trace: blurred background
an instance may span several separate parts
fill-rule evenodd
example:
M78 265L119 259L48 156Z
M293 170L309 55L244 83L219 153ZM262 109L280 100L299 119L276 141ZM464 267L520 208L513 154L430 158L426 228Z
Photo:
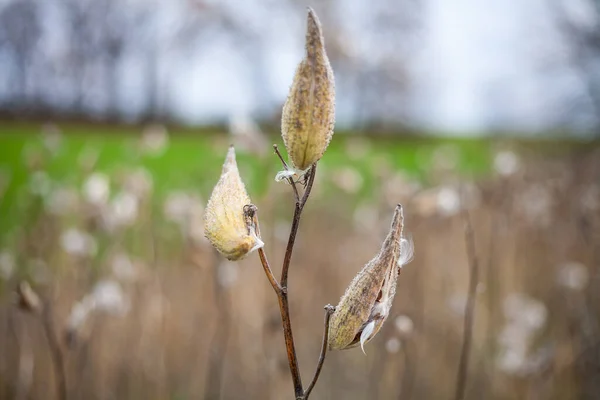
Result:
M292 391L277 302L255 254L238 263L227 262L204 240L203 211L230 143L235 143L240 171L252 199L260 211L261 229L271 263L278 276L293 211L291 188L272 179L281 167L270 146L282 143L278 130L282 106L303 51L307 5L313 7L321 19L328 54L336 77L337 109L336 135L319 165L314 189L303 216L290 273L290 307L299 361L305 384L310 380L320 351L324 304L335 304L352 278L378 251L396 203L405 205L406 229L415 240L415 260L403 269L389 320L365 350L330 352L311 399L448 399L454 396L470 275L463 208L472 222L478 273L466 399L600 399L600 2L596 0L509 0L502 2L468 0L294 1L94 0L0 0L0 399L186 399L291 398Z

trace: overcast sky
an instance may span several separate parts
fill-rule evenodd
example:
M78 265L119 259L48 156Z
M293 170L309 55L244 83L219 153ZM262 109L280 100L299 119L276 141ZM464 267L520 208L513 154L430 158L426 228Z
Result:
M557 116L569 112L570 101L584 92L583 84L570 68L560 65L560 56L568 51L554 28L544 0L422 0L419 19L418 43L407 62L410 79L410 94L405 119L416 127L465 133L497 129L537 131L556 125ZM224 31L211 32L208 40L175 49L169 42L157 40L157 50L161 55L158 68L162 101L173 115L185 122L199 124L223 120L233 115L265 116L280 108L285 98L295 69L303 54L305 15L299 13L297 4L268 0L211 0L203 4L217 5L237 24L259 40L254 42L251 53L242 49L238 38ZM377 60L379 49L386 45L368 24L374 5L368 0L334 0L336 19L356 51L369 54L368 59ZM134 54L123 56L118 68L120 109L132 117L138 116L146 103L144 80L144 59ZM186 16L190 3L185 1L122 0L127 3L151 4L156 16L152 30L158 38L165 36ZM42 42L47 51L59 54L69 40L60 27L65 24L48 3L42 2L44 9L44 23L49 29ZM348 98L358 95L347 88L352 86L338 77L337 121L339 126L348 126L355 122L356 107ZM102 109L107 100L102 87L91 82L87 95L92 108ZM11 82L9 64L0 57L0 97L8 93ZM58 101L69 96L69 86L65 83L52 88L50 95ZM572 9L584 20L590 14L577 5L584 0L571 0ZM583 115L590 114L585 102L577 110ZM577 120L584 128L587 121L584 117ZM8 4L10 0L0 0L0 6Z

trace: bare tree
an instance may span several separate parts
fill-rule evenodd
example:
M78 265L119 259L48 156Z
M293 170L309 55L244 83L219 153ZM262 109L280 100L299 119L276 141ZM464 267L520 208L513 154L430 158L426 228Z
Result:
M33 100L31 80L33 60L37 50L37 45L42 32L39 19L39 12L37 2L30 0L23 0L10 3L0 12L0 48L7 48L13 62L13 67L11 71L14 97L8 102L18 108L26 108L33 106Z
M600 126L600 0L583 0L579 2L570 2L566 0L548 0L548 5L557 28L567 44L567 62L579 76L585 87L585 95L593 109L595 126ZM574 16L572 6L579 7L587 16L584 21Z

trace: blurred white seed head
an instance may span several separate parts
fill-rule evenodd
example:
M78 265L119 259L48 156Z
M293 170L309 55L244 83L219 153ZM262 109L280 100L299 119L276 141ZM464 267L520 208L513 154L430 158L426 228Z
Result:
M69 228L61 234L60 240L61 248L67 253L76 256L92 256L96 254L97 246L95 239L87 233L74 228Z
M398 338L394 337L391 338L387 340L385 347L387 352L391 354L395 354L396 353L400 350L401 346L401 342Z
M509 348L500 352L496 359L496 367L503 372L509 375L521 375L524 368L526 364L526 354Z
M108 201L110 193L110 184L108 176L102 173L97 172L91 174L85 181L83 185L83 196L88 203L98 206L105 205Z
M93 300L97 310L106 312L113 315L125 315L129 309L129 303L121 287L118 282L111 280L102 280L95 285L91 293L91 297Z
M508 176L512 175L517 172L520 168L520 159L514 152L510 151L500 151L495 155L493 163L495 171L502 176Z
M438 191L437 202L438 211L441 215L446 216L451 216L457 214L460 210L461 205L459 192L456 188L447 186L442 188Z
M583 264L576 262L568 262L559 267L557 278L558 284L568 289L576 291L581 291L587 287L589 280L589 273L587 268Z
M117 194L111 202L107 209L107 213L105 214L107 225L111 227L120 227L131 226L137 219L139 210L139 200L134 194L125 191Z
M333 182L339 188L347 193L351 194L355 194L359 192L363 185L364 180L361 174L355 169L351 167L343 167L333 172L332 176Z
M411 318L405 315L400 315L394 320L394 324L397 331L401 334L407 336L411 334L413 332L414 328L414 324Z
M71 311L67 319L67 330L73 332L77 331L85 322L95 306L91 298L85 297L84 299L76 303L72 306Z
M112 260L111 267L113 274L117 279L124 282L128 282L135 281L138 276L138 272L135 265L129 256L125 253L119 253L114 256Z
M507 320L521 325L527 329L534 330L542 328L546 322L548 312L546 306L540 301L522 293L511 293L504 299L503 306L504 313Z
M130 308L129 298L126 296L121 287L117 282L110 280L100 280L92 289L92 290L79 301L74 304L67 319L67 330L70 332L77 332L86 321L90 317L96 312L103 312L115 316L124 316L129 312Z

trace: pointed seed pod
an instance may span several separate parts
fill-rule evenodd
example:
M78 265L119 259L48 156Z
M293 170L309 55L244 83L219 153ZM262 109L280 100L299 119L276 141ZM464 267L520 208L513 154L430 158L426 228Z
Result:
M395 295L397 279L403 265L407 263L412 259L413 251L412 241L403 238L403 211L401 205L397 205L392 221L391 228L379 252L359 273L353 280L342 297L330 320L328 344L330 349L346 349L354 347L360 344L364 353L364 344L371 340L378 332L388 316Z
M214 188L205 211L205 236L216 249L228 259L233 261L241 259L249 253L265 245L257 235L251 219L245 215L244 208L251 202L240 176L236 161L234 148L230 145L219 181Z
M305 171L322 157L332 137L335 119L335 93L334 76L325 49L321 26L317 16L313 10L309 7L307 21L306 44L306 55L297 68L288 97L283 108L282 119L282 137L293 168L299 173Z

